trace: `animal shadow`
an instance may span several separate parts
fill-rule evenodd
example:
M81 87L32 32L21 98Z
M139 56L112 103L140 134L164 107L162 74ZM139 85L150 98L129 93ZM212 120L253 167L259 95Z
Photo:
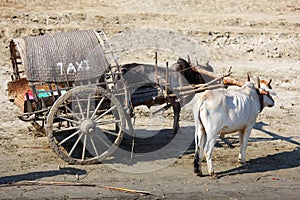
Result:
M224 171L218 173L218 176L222 177L223 176L234 175L246 173L252 173L265 172L274 171L282 169L288 169L298 167L300 166L300 149L296 148L295 150L286 152L282 152L264 157L254 158L256 159L251 159L246 163L249 163L245 166L242 166L228 170Z
M292 151L288 151L282 152L264 157L254 158L256 159L250 159L245 166L242 166L221 172L217 173L220 177L229 175L233 175L245 173L254 173L261 172L274 171L282 169L294 168L300 166L300 143L292 139L292 137L285 137L269 131L262 127L269 126L269 125L263 122L257 122L254 127L254 129L258 130L270 136L266 138L265 137L249 139L249 142L268 141L282 140L292 144L299 146Z

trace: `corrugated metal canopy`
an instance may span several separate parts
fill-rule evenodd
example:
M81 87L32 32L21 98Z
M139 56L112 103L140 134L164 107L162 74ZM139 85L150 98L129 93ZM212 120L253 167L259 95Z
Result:
M57 33L34 37L27 37L23 38L24 41L17 39L15 40L17 49L20 53L25 69L28 81L58 82L56 83L71 81L78 81L91 79L99 77L104 74L106 69L108 69L109 65L106 59L99 40L100 38L95 30L80 30L78 31Z

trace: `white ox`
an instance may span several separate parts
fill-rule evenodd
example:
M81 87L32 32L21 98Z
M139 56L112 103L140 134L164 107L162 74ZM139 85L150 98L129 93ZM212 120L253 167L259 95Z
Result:
M260 82L261 88L255 88L253 83L248 81L241 87L237 89L221 89L205 91L199 100L195 104L193 110L195 122L195 147L194 168L194 172L202 177L201 162L203 158L203 154L205 152L209 175L216 176L212 164L212 152L219 133L222 137L226 134L238 131L239 135L240 151L238 158L239 162L245 163L245 158L246 148L251 131L256 121L257 116L262 110L266 106L270 107L274 106L274 101L270 94L276 94L271 89L271 80L267 82L263 80L258 82Z

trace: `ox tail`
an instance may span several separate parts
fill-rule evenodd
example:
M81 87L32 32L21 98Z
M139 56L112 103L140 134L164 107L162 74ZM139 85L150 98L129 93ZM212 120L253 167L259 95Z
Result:
M203 124L201 118L200 113L201 103L198 104L196 103L193 110L195 123L195 147L194 166L194 172L201 175L202 174L201 169L201 164L200 162L202 161L203 157L204 146L206 141L206 135L207 135ZM200 153L200 157L199 159L199 155Z
M204 126L200 116L200 110L199 112L199 123L201 130L198 134L199 135L197 136L201 138L198 138L199 143L200 141L200 145L198 142L198 147L200 146L200 152L201 150L203 155L203 153L205 144L207 140L207 133Z
M203 144L203 146L206 139L206 131L202 121L201 118L200 114L201 110L201 104L198 104L196 103L193 110L195 123L195 144L196 150L198 149L199 145Z

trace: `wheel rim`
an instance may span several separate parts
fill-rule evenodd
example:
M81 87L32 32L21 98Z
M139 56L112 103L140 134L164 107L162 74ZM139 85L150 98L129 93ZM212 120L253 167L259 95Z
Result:
M55 102L50 111L47 120L47 134L51 148L64 160L71 164L88 164L100 162L113 153L122 140L125 123L124 111L119 101L110 93L102 88L94 87L81 86L72 89L63 95ZM116 130L115 126L120 127Z

